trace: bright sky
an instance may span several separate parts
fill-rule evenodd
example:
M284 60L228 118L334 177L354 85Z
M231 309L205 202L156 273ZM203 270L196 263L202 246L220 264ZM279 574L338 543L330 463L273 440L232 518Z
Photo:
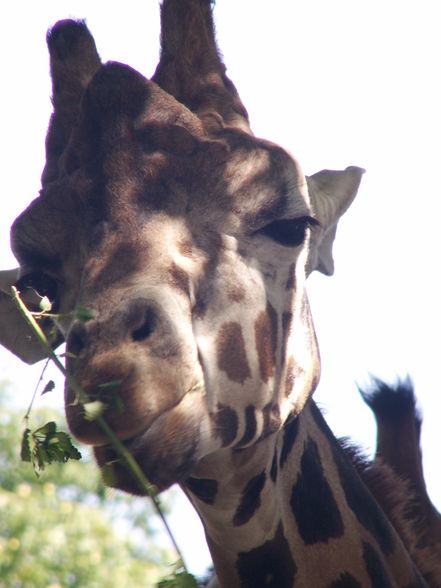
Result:
M424 417L422 440L426 481L433 501L441 510L441 481L439 473L440 416L439 348L441 283L437 274L439 245L437 237L440 194L438 175L441 129L440 42L438 0L333 0L218 0L215 12L219 41L230 76L236 85L247 108L255 134L277 142L295 154L307 175L324 168L343 169L350 164L367 168L358 197L340 225L335 248L336 273L332 279L313 275L309 281L309 294L322 356L322 380L316 397L326 408L328 421L337 435L348 435L370 448L376 440L372 417L359 398L355 383L367 383L369 373L392 380L397 375L412 374ZM4 25L0 41L2 77L2 199L0 221L0 268L5 269L16 266L9 248L9 227L15 218L38 193L44 160L44 138L51 109L45 33L57 19L72 16L86 18L102 58L125 62L150 77L154 70L158 54L159 21L157 0L130 0L101 3L82 0L29 0L9 3L3 10ZM0 379L8 378L16 383L26 402L42 367L29 368L3 351L0 355ZM199 571L198 560L204 559L193 541L187 555L192 569ZM188 530L197 524L181 517L176 526L182 528L181 545L188 544Z

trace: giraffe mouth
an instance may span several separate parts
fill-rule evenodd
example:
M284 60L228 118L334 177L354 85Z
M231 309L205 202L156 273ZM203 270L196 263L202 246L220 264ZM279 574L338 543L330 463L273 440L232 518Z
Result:
M122 441L124 447L128 449L150 484L154 485L159 492L164 490L175 483L179 483L190 475L197 462L200 445L200 423L207 415L203 395L191 394L187 393L178 404L161 413L146 429ZM111 445L106 444L94 447L95 458L103 473L104 480L109 486L138 495L146 495L146 490L129 470L128 466Z
M124 442L124 446L129 450L143 474L147 483L154 488L154 491L161 492L175 483L179 483L190 475L196 463L193 457L195 446L190 447L186 453L178 456L171 455L162 459L153 452L149 451L145 442L145 435L140 434L133 438ZM144 496L149 494L146 485L138 479L129 467L117 453L113 447L108 445L94 448L94 453L97 463L102 470L105 483L111 487L136 495Z

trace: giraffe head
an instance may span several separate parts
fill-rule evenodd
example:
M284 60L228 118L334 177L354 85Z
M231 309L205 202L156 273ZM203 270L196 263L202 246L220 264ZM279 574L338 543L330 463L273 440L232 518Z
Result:
M161 489L186 478L200 459L222 448L247 446L279 430L287 418L299 413L319 379L319 357L305 289L305 277L315 269L332 274L331 249L337 222L356 194L363 170L353 167L341 172L324 171L306 179L296 161L278 145L254 137L249 128L247 114L217 54L209 3L196 0L165 0L162 9L162 55L154 77L148 80L127 66L116 63L100 64L92 37L83 23L68 21L57 24L48 35L55 107L47 139L47 158L41 194L15 222L12 229L12 246L21 266L18 286L26 298L35 291L50 296L56 311L65 317L60 324L69 351L68 368L93 401L103 402L107 422L132 451L149 479ZM65 392L67 418L72 432L81 440L94 446L99 465L115 461L106 439L67 385ZM22 357L36 359L33 342L6 339L5 344ZM136 483L115 463L115 485L136 492ZM86 323L72 318L72 311L80 305L92 311L94 317Z

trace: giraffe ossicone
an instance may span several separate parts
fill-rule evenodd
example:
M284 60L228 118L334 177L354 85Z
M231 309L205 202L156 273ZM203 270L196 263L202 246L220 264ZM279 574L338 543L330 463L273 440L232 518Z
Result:
M215 44L211 3L204 0L164 0L161 11L161 59L151 81L127 66L113 62L101 64L91 35L83 22L61 21L49 33L54 110L46 142L47 159L41 194L12 225L12 247L20 265L20 279L12 271L0 274L0 342L25 361L32 362L42 357L36 341L24 331L7 290L15 282L31 305L36 293L49 296L61 317L61 328L69 353L68 368L91 398L106 403L105 419L134 455L149 480L161 490L176 482L182 486L202 519L221 587L291 587L425 586L401 540L357 474L311 400L320 372L319 355L305 288L306 277L312 270L333 273L332 246L338 221L356 195L363 171L355 166L342 171L324 170L306 179L297 162L280 147L251 134L247 114L220 58ZM93 446L99 466L113 464L115 487L138 493L137 483L117 461L102 432L89 420L67 384L65 398L67 419L74 436ZM94 318L86 323L68 318L78 304L93 310ZM124 410L115 407L105 383L119 381L118 394ZM50 319L40 326L50 330Z

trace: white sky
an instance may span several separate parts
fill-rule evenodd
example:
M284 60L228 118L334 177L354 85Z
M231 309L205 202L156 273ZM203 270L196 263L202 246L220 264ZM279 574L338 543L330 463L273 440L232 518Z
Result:
M422 440L426 481L433 501L441 510L441 482L439 471L440 424L439 344L441 283L438 277L438 223L440 192L438 178L441 132L441 42L437 0L333 0L217 0L216 12L218 39L230 76L236 85L249 112L254 132L291 150L308 175L324 168L343 169L350 164L367 168L358 197L340 225L335 248L336 274L332 279L313 275L309 281L309 293L321 350L323 370L317 397L327 410L328 421L337 435L349 435L370 448L375 442L373 419L359 398L355 382L366 383L369 372L388 379L411 373L424 415ZM45 41L46 29L59 19L71 16L86 18L103 61L111 59L127 63L150 77L157 63L159 28L157 0L92 2L81 0L17 0L4 6L0 53L2 76L1 111L2 147L2 195L0 221L0 268L5 269L16 265L9 248L9 227L15 218L38 193L44 160L44 138L51 109L47 51ZM0 357L0 379L12 379L27 402L41 367L29 368L2 350ZM204 559L192 537L187 557L193 570L199 571L198 560ZM181 518L176 527L183 528L181 543L188 546L188 532L196 523Z

